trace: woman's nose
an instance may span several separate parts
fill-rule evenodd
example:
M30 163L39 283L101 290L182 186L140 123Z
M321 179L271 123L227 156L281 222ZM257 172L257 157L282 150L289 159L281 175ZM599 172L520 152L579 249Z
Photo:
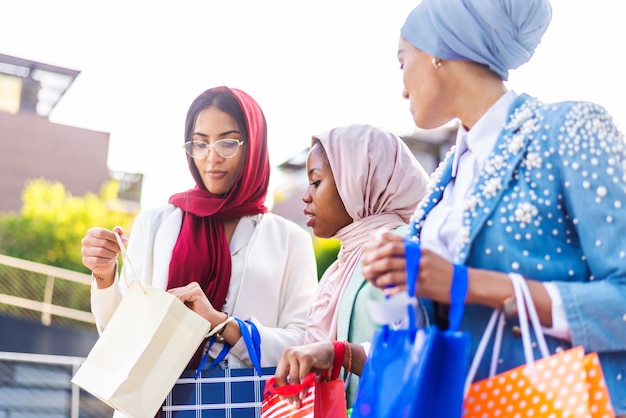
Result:
M211 146L210 148L209 146L208 152L206 158L210 161L219 161L223 159L224 159L217 151L215 147L216 146Z

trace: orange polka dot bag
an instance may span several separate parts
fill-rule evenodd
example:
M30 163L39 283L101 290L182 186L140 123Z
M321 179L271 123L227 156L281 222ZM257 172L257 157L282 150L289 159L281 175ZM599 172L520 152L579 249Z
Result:
M510 274L515 290L515 297L519 306L518 313L526 360L526 364L499 374L495 374L501 338L505 319L501 312L495 311L490 320L480 342L466 379L463 418L510 417L534 417L611 418L615 417L597 353L585 354L583 347L579 346L550 355L545 340L534 305L525 281L520 275ZM484 353L486 345L498 321L490 372L490 377L471 384ZM528 314L533 327L542 358L534 361L530 335Z

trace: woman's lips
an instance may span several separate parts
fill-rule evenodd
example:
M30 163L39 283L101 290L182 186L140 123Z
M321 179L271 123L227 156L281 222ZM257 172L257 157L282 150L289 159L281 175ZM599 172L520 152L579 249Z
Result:
M213 170L212 170L204 172L210 177L215 178L220 178L224 177L227 173L225 171Z
M304 215L308 217L308 219L306 222L306 226L311 228L315 220L315 215L311 212L307 210L304 210Z

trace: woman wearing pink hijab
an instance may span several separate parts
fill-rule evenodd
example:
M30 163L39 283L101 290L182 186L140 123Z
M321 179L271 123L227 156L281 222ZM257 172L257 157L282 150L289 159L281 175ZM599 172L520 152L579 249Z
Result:
M344 345L349 350L367 350L367 345L376 327L365 308L366 300L384 298L383 292L366 282L360 272L361 247L378 231L396 230L407 225L416 205L425 192L428 176L401 139L390 132L370 125L352 125L335 128L314 137L307 161L309 184L302 197L308 219L307 226L311 227L315 236L322 238L336 238L342 242L338 258L325 272L320 281L306 324L305 343L337 341L350 341ZM298 376L296 369L289 372L289 366L297 369L298 365L290 360L301 349L304 353L308 348L304 346L286 349L277 368L276 378L279 385L286 380L287 374ZM347 398L350 405L358 382L358 378L351 378Z

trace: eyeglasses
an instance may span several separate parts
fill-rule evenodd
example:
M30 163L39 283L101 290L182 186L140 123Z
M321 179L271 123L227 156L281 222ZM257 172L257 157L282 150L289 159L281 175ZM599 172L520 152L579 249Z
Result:
M212 144L201 141L189 141L185 143L183 147L189 156L195 159L203 159L208 155L210 148L214 148L218 155L224 158L233 158L238 152L240 146L244 145L244 141L236 139L221 139Z

